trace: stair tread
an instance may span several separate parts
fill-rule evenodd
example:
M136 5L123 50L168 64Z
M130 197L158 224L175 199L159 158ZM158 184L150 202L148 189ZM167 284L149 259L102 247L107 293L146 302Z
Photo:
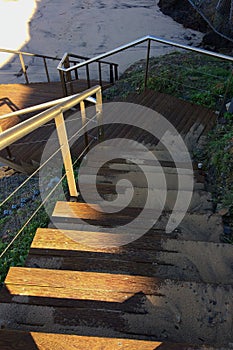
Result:
M138 239L132 242L129 246L119 247L115 247L103 246L102 242L111 238L111 234L104 232L98 232L67 230L50 229L45 228L41 228L37 230L37 231L31 246L31 251L38 249L54 249L60 251L69 251L69 254L76 254L81 251L93 252L104 252L109 253L109 252L121 254L126 254L127 250L131 254L135 249L135 254L138 248L141 252L141 250L153 250L160 246L161 246L160 241L163 236L162 232L155 235L154 233L148 233L141 239L135 235Z
M31 246L26 264L27 267L34 267L49 268L65 270L72 270L119 273L128 273L133 275L137 275L166 278L188 281L199 281L211 283L220 283L233 284L232 270L233 262L233 248L230 244L208 242L192 241L184 241L165 237L161 235L147 234L127 245L113 248L101 246L100 240L108 240L111 234L96 232L74 231L62 231L54 229L38 229ZM93 235L92 246L86 236L90 237L90 240Z
M55 228L72 230L99 231L105 232L108 231L108 227L111 227L111 232L119 233L120 231L119 225L123 225L127 223L138 215L141 209L140 208L128 207L114 215L112 214L98 212L99 206L94 204L92 209L87 203L64 202L58 201L55 206L51 219ZM198 206L196 211L188 212L185 215L182 221L177 228L177 238L185 240L189 240L208 241L219 242L220 236L223 232L222 220L221 216L217 214L213 214L209 211L198 212ZM166 235L165 229L170 213L163 214L155 223L153 219L156 213L156 209L147 209L146 215L147 223L152 223L152 230L159 230L164 232L164 235ZM130 229L128 230L129 234L139 233L145 226L143 221L138 223L137 228Z
M6 322L8 328L18 328L24 330L33 330L39 325L45 332L60 332L65 329L69 333L78 333L84 335L93 335L98 329L98 335L115 337L120 334L125 337L146 337L146 339L166 341L168 336L170 342L188 342L196 344L208 344L225 345L233 340L231 331L232 327L233 296L233 287L224 285L220 286L202 283L165 280L159 278L101 273L23 268L14 267L10 269L0 296L0 308L1 316Z
M85 220L91 220L93 223L110 226L117 224L122 224L127 223L135 217L139 215L141 211L141 208L131 208L129 207L124 210L119 212L119 208L116 208L118 212L114 215L111 213L103 213L100 206L98 204L94 204L91 206L85 203L67 202L58 201L55 206L52 216L52 219L55 220L57 219L62 221L66 220L70 220L72 222L80 222L79 218L80 219ZM151 214L155 212L148 208L147 214L148 220L155 222L154 221L154 216L153 214L151 220L150 218Z
M214 350L215 348L211 346L200 346L187 344L163 343L159 342L117 338L107 338L73 335L48 333L36 332L26 332L14 330L8 330L0 330L0 346L1 350L55 350L65 350L63 349L72 350L78 349L85 350L111 350L115 349L130 350L153 350L157 349L166 350ZM227 350L222 348L218 350Z

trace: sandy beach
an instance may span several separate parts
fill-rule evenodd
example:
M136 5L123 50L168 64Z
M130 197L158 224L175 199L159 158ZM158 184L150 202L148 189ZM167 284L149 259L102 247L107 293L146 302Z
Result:
M10 21L4 28L5 36L0 37L0 47L5 47L13 49L20 49L24 51L61 57L65 52L69 52L90 57L102 53L148 34L190 45L197 46L202 38L202 33L187 29L170 18L162 14L157 4L159 0L148 0L143 2L138 0L127 0L123 1L109 0L68 0L64 1L58 0L0 0L0 5L5 10L0 12L0 16L6 18L14 15L14 21ZM145 47L133 49L115 56L112 60L120 64L120 72L124 71L128 66L137 60L145 57ZM4 74L1 75L1 82L20 82L20 80L7 74L14 70L15 65L14 61L6 61L6 54L2 62ZM159 44L152 47L152 55L160 55L172 49ZM21 27L24 34L16 35ZM24 16L19 15L20 8ZM27 8L26 14L23 9ZM28 61L29 67L32 62ZM19 16L15 15L17 10ZM14 33L14 35L7 34Z

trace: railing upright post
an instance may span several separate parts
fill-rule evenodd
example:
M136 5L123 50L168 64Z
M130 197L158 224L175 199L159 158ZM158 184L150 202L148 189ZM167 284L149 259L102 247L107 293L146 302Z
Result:
M59 69L60 79L61 83L63 92L63 96L68 96L68 93L66 84L64 71L60 70Z
M67 83L71 84L70 85L70 90L72 95L73 93L72 79L71 72L69 71L67 72L66 73L66 78L65 83L66 85L67 97L68 95ZM66 68L70 68L70 65L69 56L67 56L64 62L64 67Z
M147 87L148 75L149 71L149 67L150 53L151 41L149 38L148 40L147 52L146 63L145 77L144 84L144 89L145 91Z
M49 75L48 68L47 64L46 59L47 58L43 57L43 60L46 74L47 80L50 84L50 79Z
M110 84L114 84L114 79L113 70L113 66L114 65L110 64Z
M118 71L118 65L116 64L114 65L115 75L115 80L116 82L119 78Z
M102 72L101 67L101 63L99 60L98 64L99 78L99 83L102 88Z
M91 87L90 78L89 66L87 63L86 67L86 71L87 81L87 85L89 89Z
M76 67L75 72L75 79L78 80L79 79L78 70ZM76 64L75 62L74 65Z
M104 136L103 121L103 112L102 97L102 93L101 88L97 91L96 96L96 112L97 116L98 130L98 139L99 141L103 140Z
M26 84L29 84L29 81L26 70L28 68L26 68L22 53L19 53L20 63L21 63L22 71L24 75L26 82Z
M61 149L62 155L65 169L66 173L69 191L71 197L78 197L78 193L76 183L75 181L73 168L71 156L70 149L68 141L65 123L63 113L61 112L55 117L55 121L59 142Z
M83 101L80 102L80 106L82 121L82 126L84 127L84 131L85 145L87 150L88 150L89 142L86 126L86 121L87 121L86 117L85 102Z

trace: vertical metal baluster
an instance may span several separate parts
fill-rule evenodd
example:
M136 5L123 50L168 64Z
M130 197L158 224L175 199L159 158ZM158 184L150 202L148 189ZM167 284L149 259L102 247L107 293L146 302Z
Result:
M78 70L79 69L75 68L75 79L78 80L79 78L78 74ZM74 63L74 67L76 65L75 61Z
M26 82L26 84L29 84L29 80L27 75L26 68L23 57L22 53L19 53L20 63L21 63L22 71L24 75Z
M67 72L66 73L66 77L65 81L67 94L68 94L67 83L69 84L70 88L70 93L73 94L73 90L72 79L71 72L69 71ZM68 55L64 62L64 66L66 69L71 67L70 66L69 56Z
M116 64L114 65L115 75L115 80L116 82L119 78L118 73L118 65Z
M76 183L75 181L73 168L71 156L70 149L68 141L66 128L63 113L61 112L55 117L55 121L59 142L59 143L61 147L62 156L67 178L68 185L69 191L71 197L78 197L78 193Z
M149 67L150 53L151 41L149 38L148 43L147 51L146 64L145 78L144 83L144 90L146 90L147 86L148 77Z
M89 66L87 63L86 67L86 71L87 81L87 85L89 89L91 87L90 78Z
M99 83L102 88L102 72L101 67L101 63L99 60L98 64L99 78Z
M44 64L47 80L50 84L50 79L48 70L46 58L44 56L43 58Z
M61 85L62 83L63 96L68 96L68 93L66 84L64 71L60 70L59 70Z
M88 152L88 150L89 142L87 130L86 125L86 116L85 103L86 102L82 101L80 103L81 114L82 120L82 126L84 126L84 131L85 145L87 149Z
M98 139L99 141L103 140L104 136L103 121L103 111L102 100L102 96L101 87L100 89L96 94L96 112L97 116L98 130Z
M113 66L114 65L110 64L110 84L113 84L114 82L113 68Z

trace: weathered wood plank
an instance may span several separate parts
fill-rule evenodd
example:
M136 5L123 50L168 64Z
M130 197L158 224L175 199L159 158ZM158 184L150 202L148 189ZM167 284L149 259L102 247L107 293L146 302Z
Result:
M79 290L82 289L87 289L87 284L89 290L104 290L131 293L143 292L146 294L152 294L157 292L161 280L154 278L138 276L105 274L88 272L53 270L37 269L14 267L9 269L9 271L5 281L6 286L12 285L13 286L18 285L33 286L49 287L54 288L54 294L58 293L64 288Z
M53 249L61 251L67 251L73 255L82 253L80 251L91 253L91 252L95 253L102 252L108 253L123 254L126 256L134 251L152 250L152 252L157 249L161 247L160 241L166 238L163 232L149 232L131 243L130 246L114 247L107 247L105 248L97 244L99 238L103 241L109 239L109 232L72 231L68 230L62 230L47 228L39 228L37 231L31 246L31 249ZM171 235L171 237L175 238L175 235ZM87 243L93 243L88 245Z
M85 244L85 237L90 244L88 239L91 235L96 236L97 241L99 233L108 240L110 234L105 233L78 231L62 231L50 229L38 229L31 247L28 258L26 263L28 267L37 267L55 269L119 273L155 277L169 278L187 281L199 281L211 283L218 283L233 284L233 279L231 266L233 265L233 249L231 245L220 243L192 241L185 241L169 238L162 235L157 235L148 233L127 245L111 248L105 248L95 244L91 245Z
M108 222L110 218L114 222L118 220L120 222L121 220L126 222L129 220L131 220L140 214L142 208L138 207L132 208L128 207L120 211L116 206L116 216L114 219L114 213L104 213L102 210L100 205L96 204L91 204L79 202L72 202L58 201L55 206L53 213L53 217L69 218L80 218L86 220L90 219L97 222L101 220ZM145 214L145 218L148 219L155 216L156 209L151 209L147 209Z
M185 344L179 344L165 343L149 341L115 338L88 337L75 335L55 334L50 333L28 332L9 330L0 330L0 346L1 350L65 350L63 349L72 350L114 350L156 350L154 349L163 350L214 350L214 348L210 346L204 346ZM226 350L224 347L217 350Z
M140 96L134 95L132 102L144 105L157 111L163 115L176 126L183 125L181 129L177 128L184 136L188 133L191 127L196 123L202 124L204 127L203 133L207 131L213 124L215 120L215 114L211 111L205 108L191 104L189 102L180 100L168 95L158 93L154 91L148 91ZM59 82L55 83L36 83L27 85L19 84L0 85L0 96L2 96L0 114L4 114L16 109L19 109L58 98L62 96L62 90ZM155 139L147 133L142 133L141 129L135 132L135 128L118 126L114 125L105 128L105 138L121 137L125 137L134 139L139 142L142 141L149 145L155 145ZM37 144L37 149L29 149L17 144L12 146L12 150L15 161L18 165L22 161L34 160L39 162L43 150L44 144ZM86 82L79 81L79 88L74 92L83 91L86 87ZM47 135L45 128L39 131L39 138L46 139ZM167 166L174 166L174 162L165 161L160 164L164 167ZM29 135L23 142L29 142L32 140ZM1 151L0 156L6 158L6 152ZM183 163L179 165L183 168ZM188 110L188 114L184 111ZM19 153L20 157L16 157ZM187 130L187 123L189 128ZM5 125L4 128L9 126Z
M11 299L1 299L0 308L1 316L10 327L25 330L36 330L39 324L46 332L67 332L71 334L93 335L117 337L157 339L164 341L180 342L184 341L196 344L214 344L218 346L228 345L233 339L232 333L233 291L231 286L221 286L191 282L182 282L137 276L121 275L115 275L100 273L75 272L20 268L11 268L5 285Z

